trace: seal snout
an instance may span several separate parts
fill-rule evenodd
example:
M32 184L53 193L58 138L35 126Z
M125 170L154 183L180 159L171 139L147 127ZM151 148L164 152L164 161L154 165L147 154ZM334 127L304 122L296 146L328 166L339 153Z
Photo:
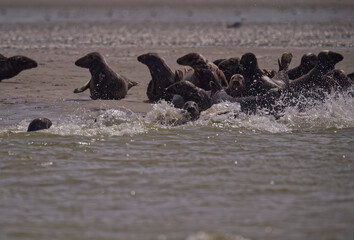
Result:
M29 58L26 58L24 66L25 64L28 69L39 67L38 66L38 65L36 61Z
M103 57L100 53L96 52L92 52L78 59L75 63L76 66L84 68L89 68L94 64L105 64L105 61Z
M144 64L145 63L146 55L147 54L143 54L143 55L138 56L137 60L142 63Z
M79 67L85 68L89 68L88 59L87 61L86 56L85 56L81 58L76 61L75 60L75 65Z

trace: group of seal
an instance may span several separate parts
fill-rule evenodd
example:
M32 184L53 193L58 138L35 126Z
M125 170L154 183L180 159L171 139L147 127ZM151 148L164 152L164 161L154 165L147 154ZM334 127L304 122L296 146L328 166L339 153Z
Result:
M335 65L344 59L342 55L332 51L324 50L317 54L307 53L302 56L300 64L294 68L289 68L293 55L285 51L278 61L279 71L274 70L260 69L257 58L254 53L244 53L241 58L235 57L227 59L218 59L212 62L202 55L197 53L189 53L177 59L179 65L192 67L183 72L178 69L175 73L168 67L164 59L155 53L149 53L139 56L138 60L147 65L152 76L148 91L149 100L153 102L164 99L173 103L175 107L182 108L184 102L192 101L196 103L200 111L204 111L214 104L226 101L240 103L242 112L254 113L258 109L263 108L270 109L269 113L277 113L293 103L299 95L311 98L320 99L327 93L345 90L354 85L353 74L346 75L342 70L335 69ZM153 85L153 89L160 89L162 93L157 97L150 97L150 85ZM154 60L144 57L146 56L154 56ZM279 102L280 98L284 101Z
M254 112L260 108L266 108L274 112L290 104L300 94L307 97L314 97L323 96L323 92L343 91L354 85L354 73L346 75L342 70L335 69L335 65L344 59L342 55L333 51L323 50L317 55L313 53L307 53L303 55L299 66L289 69L293 54L285 52L278 61L278 71L259 68L257 58L254 53L246 53L239 57L210 61L204 56L198 53L189 53L177 59L179 65L191 67L189 69L172 71L163 58L156 53L148 53L138 56L137 60L148 67L152 78L148 85L146 94L150 102L156 102L162 100L170 101L175 107L180 108L188 115L190 120L197 120L200 113L215 104L225 101L240 103L242 112ZM90 90L90 96L93 100L97 99L116 100L124 98L130 88L139 84L115 72L109 67L104 57L99 52L91 52L75 61L76 66L89 69L92 78L81 87L75 89L73 93L80 93L88 89ZM24 70L38 67L36 61L24 56L15 56L8 58L0 54L0 80L7 79L15 76ZM28 131L44 129L51 127L50 119L40 118L35 120L29 126ZM281 98L288 100L279 105L276 101Z

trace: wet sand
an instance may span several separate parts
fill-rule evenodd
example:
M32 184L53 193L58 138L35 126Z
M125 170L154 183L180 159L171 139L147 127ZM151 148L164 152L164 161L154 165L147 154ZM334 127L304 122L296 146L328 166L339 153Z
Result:
M146 89L151 78L147 67L137 61L137 56L149 52L158 52L173 70L184 68L176 63L177 58L189 52L199 52L212 61L219 58L238 57L247 52L256 53L261 68L277 69L277 60L284 51L291 51L294 56L291 67L297 66L302 55L307 52L317 53L324 49L334 50L344 55L344 60L336 66L348 73L353 72L354 51L352 40L354 33L353 23L345 18L334 22L315 22L297 17L299 21L279 22L260 22L251 18L251 13L240 29L228 29L227 25L230 21L221 21L216 18L208 22L208 17L214 17L210 11L194 9L190 18L183 16L180 23L168 19L169 14L180 14L170 10L158 15L162 2L152 1L144 11L151 15L147 20L129 19L129 14L134 15L144 4L140 1L132 2L129 6L128 1L108 1L104 11L97 14L98 18L111 14L111 18L86 21L85 10L77 12L50 12L49 9L61 7L63 3L36 0L30 4L19 1L1 1L5 7L2 13L2 20L9 20L0 24L0 37L1 54L6 56L23 55L33 58L39 63L38 68L24 71L12 79L4 80L0 83L0 106L3 125L12 124L22 120L38 116L44 116L60 119L63 115L71 113L92 117L100 109L123 108L136 112L145 113L151 110L152 104L147 102ZM90 77L89 70L74 66L75 60L91 51L97 51L103 54L112 69L134 81L139 82L138 86L132 88L124 99L116 101L91 101L88 91L78 94L73 93L74 89L84 84ZM221 2L210 1L206 5L196 1L191 2L203 8L219 6L228 14L227 6L234 2L225 0ZM313 11L323 9L330 11L333 1L309 1L306 9L316 6ZM253 5L247 5L245 0L234 3L244 8L252 6L260 8L264 1L253 1ZM22 11L28 7L38 10L20 13L21 19L15 20L8 15ZM350 10L354 5L348 0L335 5L334 9L346 7ZM85 2L84 7L95 13L96 1ZM281 2L275 1L267 5L274 9L285 5ZM340 10L331 13L332 18L342 17ZM288 7L298 7L299 1L289 2ZM170 6L184 6L182 2L172 1ZM233 19L241 19L244 13L237 13ZM133 9L126 17L122 9ZM74 1L72 7L77 8L81 2ZM78 16L72 16L79 13L83 15L82 19L75 20ZM107 6L115 6L110 14ZM282 11L275 11L282 18ZM114 10L121 11L114 15ZM26 112L25 116L18 112Z

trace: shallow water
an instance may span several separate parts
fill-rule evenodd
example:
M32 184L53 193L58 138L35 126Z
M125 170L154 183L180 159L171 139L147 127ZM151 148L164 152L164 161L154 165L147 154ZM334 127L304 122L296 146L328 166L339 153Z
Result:
M314 239L341 239L350 238L352 229L354 192L353 188L354 106L352 97L342 96L338 98L328 98L326 102L304 112L289 108L279 120L267 115L245 115L239 112L238 104L224 103L215 105L201 116L198 121L177 126L173 124L178 117L178 111L165 102L156 104L153 110L144 116L127 111L115 110L101 111L96 120L71 116L59 122L54 122L52 128L41 132L26 133L27 122L5 129L0 133L1 179L1 193L2 217L0 223L2 239L118 239L283 239Z
M198 121L178 125L181 113L165 102L158 103L146 114L135 113L128 110L98 108L94 114L78 114L89 110L79 108L80 104L69 101L52 104L40 98L35 102L27 102L26 96L1 99L0 118L0 239L182 239L193 240L226 239L351 239L353 234L354 210L353 140L354 132L354 98L347 93L328 97L325 102L301 112L294 108L288 108L278 120L262 112L256 115L241 114L239 104L224 103L216 105L202 114ZM59 11L41 12L2 12L0 28L1 36L0 46L4 49L57 50L71 55L80 46L94 48L103 46L107 48L134 46L222 46L323 47L351 49L353 45L353 24L346 11L341 13L326 10L329 19L319 18L315 21L309 18L314 15L290 15L290 21L283 22L285 15L279 12L263 13L268 15L260 20L247 18L240 29L227 29L227 24L242 20L240 16L224 9L219 15L206 12L183 15L182 22L175 19L180 13L153 15L158 19L150 20L151 12L113 13L106 15L110 11L93 10L95 23L84 22L90 15L84 11L73 14ZM53 120L52 128L40 132L26 133L27 125L40 112ZM338 22L332 23L330 18L335 18ZM209 24L199 24L207 20ZM154 29L149 27L153 21Z

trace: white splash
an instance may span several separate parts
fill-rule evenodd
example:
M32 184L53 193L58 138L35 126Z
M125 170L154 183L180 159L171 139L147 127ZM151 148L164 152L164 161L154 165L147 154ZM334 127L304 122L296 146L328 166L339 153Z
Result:
M233 235L235 236L229 235L224 235L214 234L203 232L198 232L198 233L191 235L186 238L186 240L250 240L248 239L238 235Z
M221 130L231 130L246 131L256 133L288 133L300 131L308 131L326 129L332 129L354 128L354 99L351 92L346 93L334 95L328 95L324 101L316 104L301 111L297 106L286 108L278 120L274 116L266 113L252 114L251 115L241 112L239 104L226 102L214 105L209 109L201 113L200 117L197 121L187 122L186 117L180 109L174 108L170 102L161 101L153 105L153 109L144 116L133 112L129 110L121 110L113 109L101 111L95 119L89 119L74 115L65 117L59 121L53 121L52 128L40 132L48 134L55 134L65 136L70 135L93 136L130 136L143 134L160 129L171 129L183 127L193 127L198 126L216 128ZM25 132L30 120L24 120L12 128L8 128L0 129L0 134L5 134Z

